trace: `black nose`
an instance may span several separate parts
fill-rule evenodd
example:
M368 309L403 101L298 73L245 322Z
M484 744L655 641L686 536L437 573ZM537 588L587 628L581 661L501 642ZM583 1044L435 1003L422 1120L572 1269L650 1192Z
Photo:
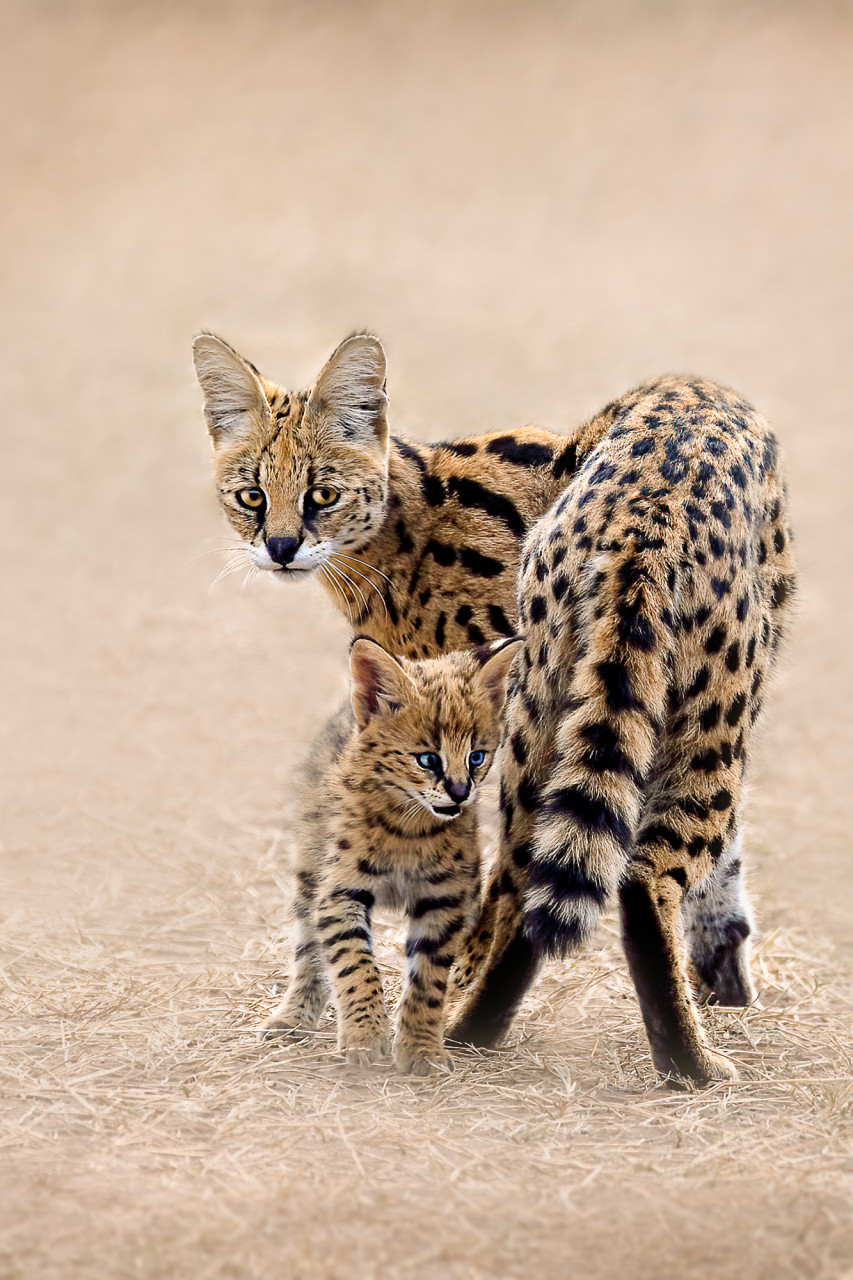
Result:
M267 549L271 557L275 562L283 567L287 566L293 559L301 544L302 539L295 537L272 537L267 540Z
M457 782L445 779L444 783L445 789L454 802L461 803L467 799L471 789L469 781Z

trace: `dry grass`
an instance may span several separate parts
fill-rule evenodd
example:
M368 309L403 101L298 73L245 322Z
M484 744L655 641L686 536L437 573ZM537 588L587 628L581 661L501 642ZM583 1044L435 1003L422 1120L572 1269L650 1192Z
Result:
M318 1034L267 1044L256 1031L272 1001L283 946L274 928L282 897L275 837L235 862L213 862L192 890L170 900L149 900L133 922L112 933L83 921L46 934L23 918L7 922L2 937L3 970L0 1147L8 1168L25 1162L28 1179L45 1179L55 1206L71 1180L92 1210L125 1191L108 1209L116 1234L115 1275L266 1275L269 1262L263 1227L286 1209L294 1275L330 1275L353 1248L360 1252L359 1274L522 1274L538 1248L545 1272L573 1241L578 1249L620 1188L630 1188L637 1219L633 1246L662 1237L674 1248L672 1196L719 1198L727 1187L750 1197L771 1173L774 1210L790 1196L800 1237L803 1207L813 1196L820 1246L807 1248L793 1274L842 1274L817 1269L818 1258L843 1257L853 1240L844 1202L853 1184L853 1004L828 952L774 929L761 940L754 960L761 1004L744 1012L708 1010L712 1036L742 1067L742 1082L693 1094L668 1092L655 1081L612 922L605 924L596 948L566 964L551 966L524 1008L506 1048L494 1053L460 1051L454 1073L424 1082L348 1067L336 1056L331 1023ZM46 1230L11 1222L5 1259L10 1275L50 1273L50 1259L76 1257L87 1274L84 1232L72 1248L53 1237L60 1214ZM401 967L401 929L390 920L378 926L380 956L393 994ZM514 1214L515 1196L542 1193L535 1213ZM380 1216L368 1233L359 1228L366 1212ZM794 1256L786 1245L776 1262L785 1267Z

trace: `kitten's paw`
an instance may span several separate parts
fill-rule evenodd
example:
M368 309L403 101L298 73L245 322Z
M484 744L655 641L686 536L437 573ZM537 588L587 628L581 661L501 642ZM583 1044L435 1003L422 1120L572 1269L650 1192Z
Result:
M452 1057L443 1047L436 1047L428 1049L421 1046L396 1045L394 1053L394 1062L397 1072L422 1077L432 1074L453 1072L454 1068Z
M361 1030L340 1035L338 1048L349 1065L366 1066L376 1065L388 1059L390 1054L390 1035L385 1031L371 1032Z

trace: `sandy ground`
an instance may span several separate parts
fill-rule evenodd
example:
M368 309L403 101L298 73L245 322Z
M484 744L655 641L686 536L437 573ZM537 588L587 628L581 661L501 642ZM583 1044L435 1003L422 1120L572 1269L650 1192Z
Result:
M550 4L144 6L7 3L0 14L3 512L0 939L0 1277L523 1277L853 1277L853 882L850 871L851 426L848 370L853 342L853 10L838 5ZM639 379L667 370L700 372L737 385L773 419L787 453L803 577L800 620L753 765L749 818L752 882L763 932L756 963L763 1008L713 1015L713 1034L745 1068L743 1084L679 1097L656 1088L611 921L590 953L549 970L500 1053L461 1056L453 1077L421 1083L345 1070L332 1053L330 1031L293 1044L260 1045L255 1031L286 968L287 786L300 747L342 688L345 629L314 585L219 582L222 536L188 350L195 329L215 327L282 382L304 383L342 335L369 325L387 341L394 426L425 439L532 420L563 430ZM382 953L396 972L400 933L386 925Z

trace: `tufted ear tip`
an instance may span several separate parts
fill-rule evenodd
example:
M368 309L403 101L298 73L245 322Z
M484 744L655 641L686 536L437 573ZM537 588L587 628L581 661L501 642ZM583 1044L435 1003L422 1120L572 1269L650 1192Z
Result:
M212 332L204 331L195 336L192 346L192 354L196 375L204 395L204 415L215 446L235 438L247 435L262 418L267 407L267 403L260 377L255 367L226 342Z
M362 729L374 715L385 714L398 710L412 689L411 681L399 660L375 641L366 637L357 637L352 643L350 651L350 668L352 684L352 704L357 723Z
M386 450L388 433L387 425L386 362L384 350L377 337L368 333L357 333L347 338L338 346L322 369L308 401L309 412L322 419L328 431L343 441Z

